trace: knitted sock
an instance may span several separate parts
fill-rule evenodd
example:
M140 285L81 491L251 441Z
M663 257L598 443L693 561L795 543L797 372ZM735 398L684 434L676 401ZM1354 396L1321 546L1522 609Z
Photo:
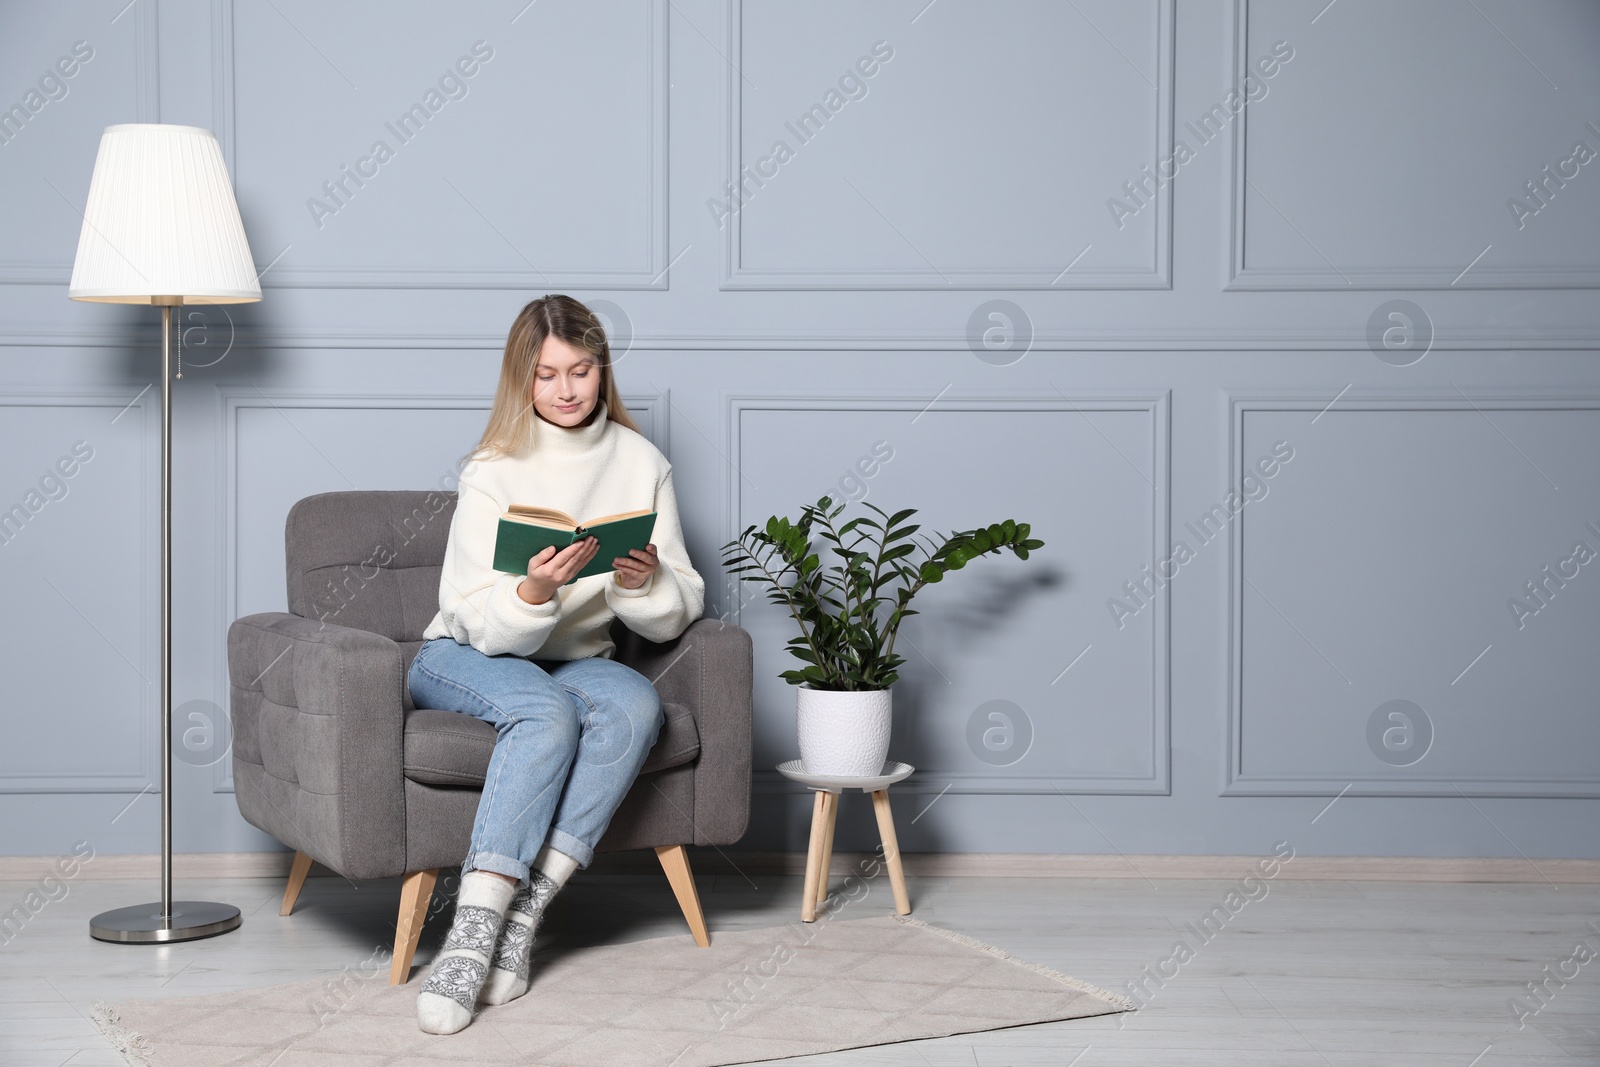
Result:
M531 871L529 884L519 887L513 896L495 950L488 975L480 995L483 1002L492 1005L503 1004L523 995L530 986L531 955L537 929L550 900L578 866L577 860L545 845L536 857Z
M463 875L450 931L418 995L418 1017L420 1029L431 1034L453 1034L467 1026L472 1020L475 1002L489 968L489 960L504 921L506 911L516 884L484 871L472 870Z

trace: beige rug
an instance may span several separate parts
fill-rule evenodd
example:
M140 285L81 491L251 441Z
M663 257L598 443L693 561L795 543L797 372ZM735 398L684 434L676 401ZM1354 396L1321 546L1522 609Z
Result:
M418 966L408 986L389 987L386 966L336 983L323 979L204 996L95 1005L94 1021L130 1062L155 1067L406 1067L448 1062L547 1067L711 1067L1106 1014L1132 1009L1130 1000L951 931L892 913L877 917L714 933L711 948L698 948L688 934L609 946L536 950L531 992L505 1006L480 1007L472 1024L454 1036L430 1036L417 1029L414 1003L426 969Z

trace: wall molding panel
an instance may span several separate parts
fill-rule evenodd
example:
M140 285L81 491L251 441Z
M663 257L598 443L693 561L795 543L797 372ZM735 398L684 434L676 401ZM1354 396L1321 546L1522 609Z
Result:
M478 290L491 289L523 289L544 292L566 289L663 290L669 287L668 138L670 83L668 40L669 0L635 0L649 20L650 54L648 117L648 174L644 183L647 219L645 267L586 270L544 269L530 261L525 269L391 267L376 263L358 267L297 266L292 259L272 269L270 282L263 278L264 287L314 288ZM240 133L238 117L237 65L235 60L236 0L210 0L213 45L214 121L237 187L249 186L250 174L241 175L235 164ZM512 247L523 260L528 259L493 222L469 201L469 205L500 238L494 248ZM270 257L288 252L297 242L292 240L285 249L252 249L257 256Z
M1245 639L1243 606L1246 599L1246 543L1261 544L1259 534L1247 539L1244 526L1252 511L1247 504L1236 521L1229 523L1228 629L1229 637L1225 771L1221 792L1222 797L1273 796L1600 798L1600 774L1541 777L1476 773L1443 774L1426 761L1427 751L1411 766L1397 767L1390 773L1379 773L1383 764L1369 759L1366 773L1322 774L1245 767L1244 746L1251 720L1243 686L1251 649ZM1240 486L1255 457L1245 454L1244 417L1253 412L1298 412L1317 419L1330 412L1385 412L1398 418L1425 413L1456 412L1476 422L1498 412L1527 411L1551 414L1574 411L1600 413L1600 396L1562 396L1479 389L1471 396L1418 392L1347 391L1331 404L1327 396L1308 393L1229 391L1229 486ZM1250 600L1276 624L1283 622L1311 641L1262 590L1254 589ZM1457 707L1434 708L1433 719L1462 714L1461 704L1472 699L1467 691L1454 697ZM1475 650L1463 643L1459 666L1467 666ZM1338 569L1339 560L1320 559L1318 569ZM1498 636L1488 642L1491 648L1506 643ZM1570 738L1566 747L1585 743L1579 738ZM1413 690L1425 683L1412 676ZM1448 727L1433 725L1431 736ZM1482 431L1493 438L1498 427ZM1395 692L1392 697L1404 699L1409 693ZM1345 575L1347 583L1360 575Z
M160 122L160 59L157 28L160 0L144 0L127 13L134 39L132 60L133 72L131 91L134 101L132 117L107 116L106 126L121 121ZM59 249L60 257L49 261L0 261L0 284L42 285L60 287L62 300L70 283L77 241L75 231L72 241ZM39 112L39 121L46 123L58 117L46 111ZM58 186L67 175L51 175L50 179ZM91 47L106 48L106 41L90 41ZM85 182L83 188L86 195L88 175L71 175ZM3 103L7 108L17 102L9 99ZM13 86L21 80L13 78ZM80 69L80 76L89 73ZM81 208L74 206L81 216Z
M239 437L241 411L274 411L286 417L293 411L390 411L410 416L428 412L481 410L487 419L491 398L474 395L417 395L274 389L268 392L252 387L228 385L217 388L217 417L220 436L225 445L216 498L221 511L216 527L223 532L226 550L217 587L221 595L217 609L221 622L216 652L220 665L217 677L227 678L226 629L241 614L240 465L242 449ZM670 458L670 391L661 394L622 398L648 438ZM233 792L231 758L214 765L213 788L216 792ZM412 488L445 490L442 470L436 483Z
M136 582L134 614L141 622L135 648L118 646L95 619L96 605L91 601L68 599L70 620L80 628L81 644L75 648L62 641L55 646L59 657L76 656L84 666L103 665L105 675L134 690L139 741L117 751L116 769L104 772L63 769L44 771L59 754L40 752L31 757L32 771L0 770L0 794L159 792L160 744L158 710L160 691L160 573L159 530L159 453L154 446L160 435L160 394L129 387L125 392L99 387L58 387L38 391L10 387L0 399L0 421L6 409L55 409L64 412L98 412L110 425L125 419L137 429L140 451L135 461L141 480L137 511L132 523L117 523L119 531L136 527L137 550L133 555L143 566L113 578L116 597L129 595L129 581ZM27 715L69 714L84 731L92 731L99 709L30 706ZM27 733L19 729L11 734L7 747L14 752L29 745ZM46 506L65 509L73 496L75 479L71 479L65 497ZM128 678L126 658L131 655L144 679ZM41 571L25 582L31 590L50 581ZM60 517L44 510L33 521L47 526ZM19 565L11 558L0 556L0 569ZM25 545L30 535L26 526L15 537ZM70 697L72 683L63 679L62 695ZM76 501L79 508L93 506L93 499ZM75 488L80 498L90 491L81 485ZM71 444L70 431L63 434L64 444ZM7 499L3 503L7 509L16 501ZM180 701L174 684L174 704Z
M725 290L949 290L1003 290L1170 289L1172 188L1169 182L1154 199L1154 222L1149 269L1096 268L1039 270L1020 267L985 268L958 265L941 268L930 263L927 269L785 270L753 268L744 262L745 232L743 210L735 210L723 230L723 267L720 287ZM725 0L726 47L729 60L725 81L727 122L724 138L724 178L735 190L746 180L741 173L744 154L743 123L747 60L744 45L744 0ZM1174 0L1145 0L1154 4L1156 36L1150 47L1156 58L1155 106L1146 133L1150 146L1148 164L1153 173L1160 160L1171 157L1173 140L1172 103L1175 79ZM1078 246L1059 249L1060 265L1065 266L1088 250ZM775 182L781 171L767 177Z
M1151 644L1148 650L1151 696L1148 717L1149 768L1143 775L1001 774L959 769L919 767L916 775L898 787L916 793L944 790L967 793L1056 795L1067 794L1167 795L1171 791L1171 745L1170 619L1165 597L1152 602ZM1150 493L1151 523L1148 533L1151 557L1169 540L1170 393L1138 395L1079 394L1059 401L1009 397L942 396L937 402L940 411L1020 413L1047 412L1078 419L1082 412L1133 412L1145 417L1154 470ZM838 397L726 394L726 463L724 528L730 541L751 521L744 513L743 470L747 461L743 430L746 415L764 412L819 412L857 411L917 413L931 407L927 399L891 394ZM738 577L724 573L722 595L728 621L741 626L744 599ZM802 794L806 789L772 770L757 769L755 776L757 792Z
M1428 290L1469 289L1510 290L1584 289L1600 287L1600 260L1584 266L1496 266L1492 258L1480 267L1469 252L1459 264L1400 268L1373 264L1332 263L1317 250L1324 265L1305 268L1252 268L1247 261L1248 218L1246 211L1246 195L1250 180L1247 166L1249 105L1227 129L1231 150L1228 214L1230 234L1225 290L1232 291L1292 291L1335 292L1355 290ZM1233 84L1238 86L1250 71L1249 31L1251 0L1233 0L1234 40L1231 69ZM1277 212L1276 206L1268 206L1267 213ZM1255 47L1257 55L1263 51L1259 43ZM1486 246L1480 258L1490 251Z

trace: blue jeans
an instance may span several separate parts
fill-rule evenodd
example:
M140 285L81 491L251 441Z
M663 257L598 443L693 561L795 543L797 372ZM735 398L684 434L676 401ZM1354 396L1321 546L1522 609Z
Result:
M488 656L447 636L424 642L410 667L407 684L416 707L462 712L490 722L498 731L462 872L483 869L527 881L533 859L545 843L588 867L599 839L639 773L664 721L660 699L650 680L626 664L600 656L568 661L531 660L511 654Z

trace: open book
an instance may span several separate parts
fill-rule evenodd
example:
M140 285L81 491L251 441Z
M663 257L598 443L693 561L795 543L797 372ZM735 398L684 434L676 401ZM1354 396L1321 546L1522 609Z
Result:
M598 517L583 523L558 510L522 505L512 505L499 519L493 565L495 570L518 574L526 574L529 560L549 545L556 545L558 551L589 536L595 536L600 544L591 561L565 584L571 584L579 578L614 571L613 559L628 557L632 549L644 550L649 543L657 512L646 509Z

